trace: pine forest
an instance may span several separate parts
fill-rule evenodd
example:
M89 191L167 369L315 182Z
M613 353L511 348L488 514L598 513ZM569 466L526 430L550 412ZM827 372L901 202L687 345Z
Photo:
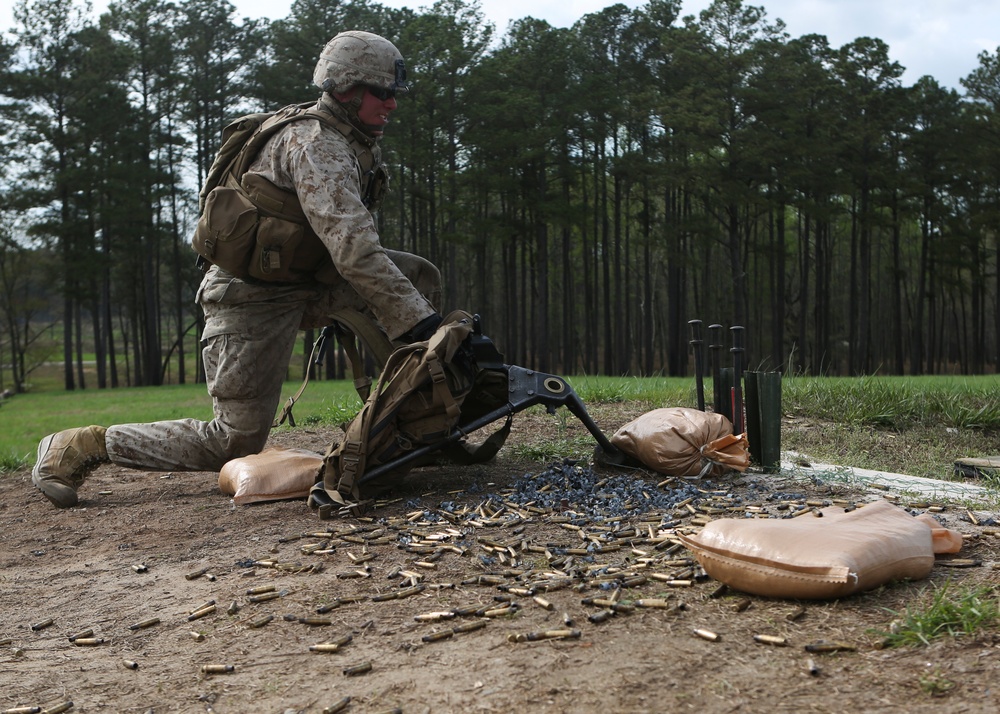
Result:
M41 364L57 365L65 390L198 382L201 316L194 300L201 274L190 246L200 187L219 147L222 129L237 116L317 99L312 71L324 43L343 29L369 30L393 40L406 59L411 91L402 96L383 143L392 189L377 219L384 246L421 254L442 268L445 306L475 312L510 364L566 375L684 375L692 370L690 319L745 329L747 367L810 375L995 374L1000 352L1000 52L983 52L958 91L926 75L907 87L886 43L867 36L836 48L822 35L790 36L781 20L742 0L717 0L696 16L684 16L680 0L651 0L637 10L614 4L563 29L529 17L499 29L485 20L477 1L443 0L418 11L353 0L296 0L283 20L242 19L227 0L121 0L96 17L81 0L17 0L14 25L0 36L0 389L24 390ZM343 364L330 359L331 377Z

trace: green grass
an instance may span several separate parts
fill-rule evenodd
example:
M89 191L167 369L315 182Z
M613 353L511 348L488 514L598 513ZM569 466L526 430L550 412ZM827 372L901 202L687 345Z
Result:
M34 463L38 441L47 434L68 428L92 424L105 425L188 418L212 419L212 400L203 384L106 390L30 392L5 400L0 408L0 472L13 470ZM312 381L292 412L297 424L324 423L337 424L355 414L361 403L349 381ZM286 382L283 392L282 402L297 391L300 382Z
M975 635L1000 624L1000 606L995 589L987 587L958 587L949 582L935 588L928 604L908 607L904 613L893 613L897 617L887 631L876 632L885 647L914 646L926 646L936 639Z
M782 396L786 412L853 426L883 427L900 429L918 426L940 426L961 429L1000 429L1000 377L988 375L971 377L873 377L851 378L793 378L784 380Z
M814 422L818 425L803 444L799 435L783 440L783 448L802 450L819 460L942 478L942 470L956 457L996 452L995 434L1000 430L1000 378L991 375L972 377L785 378L782 387L782 406L785 417ZM34 462L37 443L46 434L73 426L141 422L189 417L211 419L211 400L203 385L151 387L112 390L30 391L5 401L0 408L0 471L10 471ZM580 376L567 379L587 405L631 403L650 409L660 406L696 406L696 392L693 378L623 378ZM313 381L293 412L298 426L337 426L350 419L361 405L350 381ZM560 432L542 452L520 455L551 459L583 447ZM283 399L297 391L298 381L288 381L283 391ZM712 382L705 381L706 400L711 402ZM555 418L571 419L561 408Z

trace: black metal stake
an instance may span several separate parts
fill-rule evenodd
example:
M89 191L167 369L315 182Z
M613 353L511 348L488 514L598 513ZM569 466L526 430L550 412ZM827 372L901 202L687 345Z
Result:
M744 326L732 326L730 329L732 333L733 346L730 350L733 356L733 366L732 409L734 434L738 435L744 433L745 428L742 386L743 357L745 349L743 340Z
M691 330L691 338L690 343L693 347L695 362L695 369L697 396L698 409L704 412L705 408L704 386L703 382L704 378L704 367L703 346L704 342L701 335L702 320L688 320Z
M710 349L711 351L711 365L713 385L713 406L715 413L723 413L723 390L721 376L721 371L720 352L722 348L721 337L722 324L711 324L709 328L711 339Z

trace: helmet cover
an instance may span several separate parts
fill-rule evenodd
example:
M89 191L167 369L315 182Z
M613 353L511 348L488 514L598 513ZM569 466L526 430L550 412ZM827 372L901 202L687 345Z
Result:
M362 31L346 31L337 35L328 42L322 51L314 71L313 80L316 85L329 94L342 93L359 84L377 87L392 91L407 91L405 66L401 53L390 41L376 34Z

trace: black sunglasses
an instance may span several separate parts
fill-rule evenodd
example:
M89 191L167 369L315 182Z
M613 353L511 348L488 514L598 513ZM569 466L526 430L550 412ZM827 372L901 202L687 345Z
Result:
M391 98L394 98L396 94L396 90L394 89L379 87L371 85L365 85L368 92L377 99L384 102Z

